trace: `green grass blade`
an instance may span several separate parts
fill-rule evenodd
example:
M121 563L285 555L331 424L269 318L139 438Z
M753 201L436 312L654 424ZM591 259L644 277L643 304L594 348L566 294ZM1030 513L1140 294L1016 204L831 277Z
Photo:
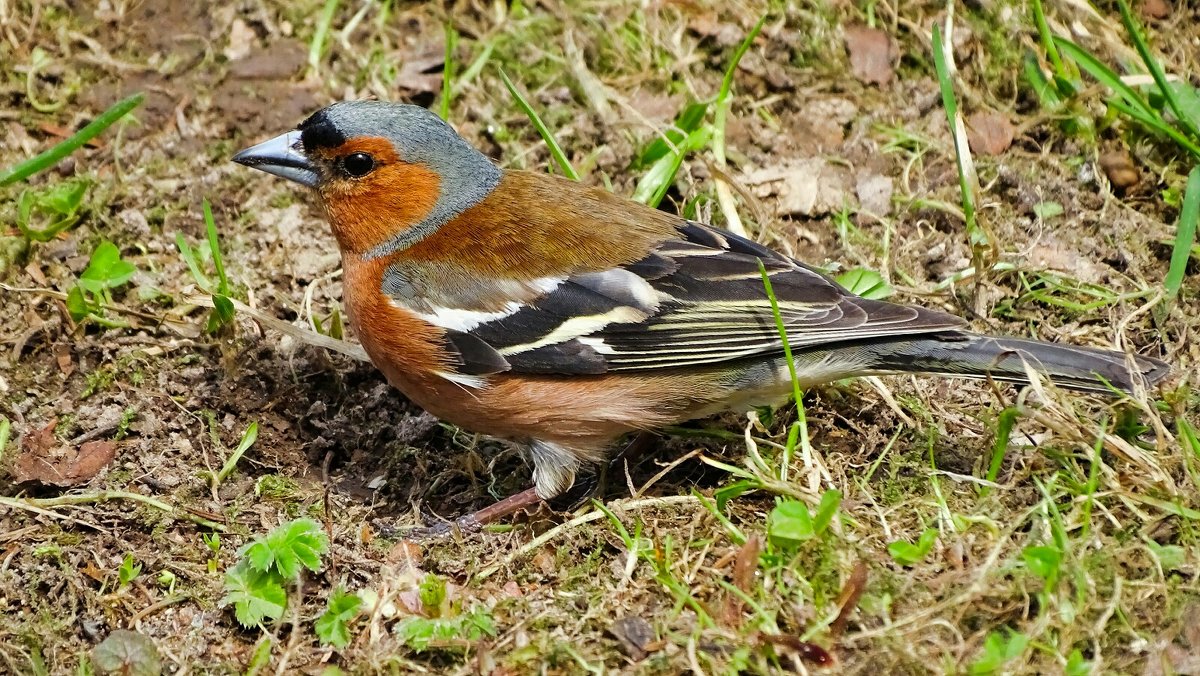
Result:
M1174 141L1181 147L1200 159L1200 147L1156 114L1152 117L1147 118L1142 116L1125 102L1123 98L1113 98L1108 101L1108 105L1126 115L1152 132L1158 133Z
M187 242L182 233L176 233L176 244L192 275L198 286L203 290L212 294L212 286L210 281L202 270L197 255Z
M1140 118L1159 118L1158 114L1135 89L1123 82L1118 74L1091 54L1068 39L1056 36L1053 42L1085 72L1123 98L1136 109L1136 113L1130 113Z
M1195 241L1197 223L1200 219L1200 166L1192 169L1189 175L1180 215L1168 273L1164 281L1168 300L1177 296L1182 285L1193 242Z
M339 0L326 0L318 19L309 47L308 64L311 71L315 73L319 70L320 61L331 26L339 4Z
M940 28L935 25L933 31L933 55L938 82L945 111L954 144L965 226L973 249L987 245L988 239L978 226L975 211L975 196L968 173L966 163L970 151L958 130L959 115L949 68L946 60Z
M457 43L458 33L448 21L444 26L445 42L445 47L443 67L442 91L439 114L444 121L449 119L452 91L452 82L454 74L454 63L453 56Z
M764 264L760 258L758 262L760 274L762 278L766 294L769 300L777 330L781 339L785 358L787 362L789 374L793 388L793 395L798 406L802 400L802 394L789 340L787 336L786 328L781 315L777 298L773 291L772 285Z
M735 52L724 74L721 86L716 101L719 106L728 101L736 69L744 55L748 50L753 41L757 37L766 21L767 16L763 15L747 35Z
M1161 65L1151 52L1137 22L1134 18L1126 0L1118 0L1118 5L1123 23L1133 42L1138 53L1154 80L1163 97L1181 125L1193 136L1200 136L1200 131L1185 114L1174 89L1169 84Z
M0 187L8 185L27 178L56 164L112 125L143 102L144 93L136 93L116 103L90 123L68 138L44 152L9 169L0 175Z
M1048 23L1046 19L1041 0L1032 0L1031 5L1033 17L1038 30L1039 38L1056 74L1060 77L1068 78L1061 56L1055 47Z
M1015 407L1007 407L999 414L989 467L985 478L990 483L995 483L1002 465L1015 424L1020 415L1019 409ZM980 495L986 495L991 486L985 485L979 491Z
M517 104L527 116L549 148L551 153L563 172L568 178L578 181L579 176L550 131L530 104L520 93L502 68L498 70L503 82Z
M215 270L218 280L217 293L228 296L230 291L219 243L218 235L210 204L206 198L202 202L203 215L206 226L208 240Z
M672 185L685 156L700 149L707 144L713 133L713 126L706 125L688 135L675 149L657 160L647 173L640 179L632 198L656 208L661 202Z

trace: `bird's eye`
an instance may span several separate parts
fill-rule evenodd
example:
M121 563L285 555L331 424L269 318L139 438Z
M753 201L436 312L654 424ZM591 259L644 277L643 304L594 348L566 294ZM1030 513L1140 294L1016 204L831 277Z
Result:
M372 156L363 152L355 152L348 155L341 160L342 168L347 175L356 178L362 177L371 172L375 166L375 162Z

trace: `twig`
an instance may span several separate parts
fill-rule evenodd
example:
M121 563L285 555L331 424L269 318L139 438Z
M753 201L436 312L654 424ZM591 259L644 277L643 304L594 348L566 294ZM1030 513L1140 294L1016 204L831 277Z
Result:
M103 492L73 494L44 499L32 498L10 498L0 496L0 505L6 505L13 508L37 511L56 518L63 518L63 516L52 511L56 507L106 502L112 500L128 500L140 503L208 528L222 532L226 530L225 525L174 506L164 501L152 497L125 491L101 491ZM99 526L87 524L101 530Z
M599 509L584 514L551 529L523 545L511 553L502 561L481 570L475 577L475 581L482 581L502 568L511 564L517 559L579 526L604 518L605 514ZM633 510L649 507L658 507L690 503L700 504L697 498L691 495L676 495L670 496L620 501L611 503L613 507L623 510Z

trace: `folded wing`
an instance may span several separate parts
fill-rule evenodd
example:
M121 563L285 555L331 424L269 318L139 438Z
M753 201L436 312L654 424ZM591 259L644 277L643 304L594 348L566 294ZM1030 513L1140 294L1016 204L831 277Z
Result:
M946 313L855 297L818 271L744 238L690 221L679 227L679 238L667 241L642 260L626 266L541 282L540 295L466 326L448 313L442 322L436 313L424 317L447 329L447 347L460 358L456 367L461 374L476 375L503 372L576 375L702 367L728 362L779 356L783 345L762 280L760 264L769 277L792 350L882 337L905 336L962 328L964 321Z

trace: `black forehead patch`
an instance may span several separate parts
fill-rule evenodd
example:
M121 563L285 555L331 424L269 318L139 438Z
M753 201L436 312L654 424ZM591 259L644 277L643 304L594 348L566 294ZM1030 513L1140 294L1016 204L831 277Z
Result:
M318 148L336 148L346 142L346 137L336 126L325 109L318 111L302 122L297 128L301 133L301 141L305 151L311 151Z

